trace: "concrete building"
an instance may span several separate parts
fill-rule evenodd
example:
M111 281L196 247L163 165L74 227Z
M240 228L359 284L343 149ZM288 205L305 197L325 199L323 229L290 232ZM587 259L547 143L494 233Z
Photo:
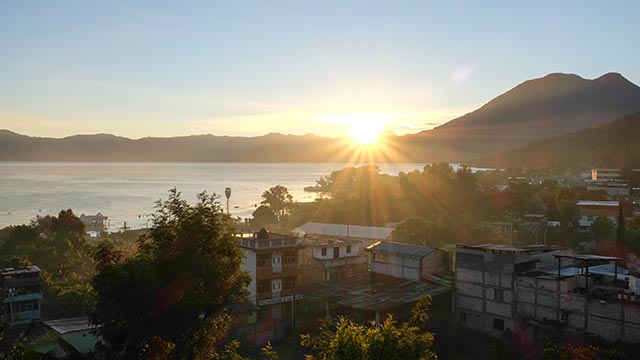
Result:
M366 251L370 253L371 259L371 271L374 273L384 275L415 281L421 281L431 275L447 272L448 268L448 255L446 251L424 246L405 244L386 241L382 242L378 242L366 248Z
M637 296L639 279L628 271L617 266L618 258L593 255L575 255L570 250L546 246L525 246L483 245L471 246L457 245L455 317L464 325L498 336L508 329L515 332L527 333L535 337L545 332L560 331L567 333L590 333L612 341L619 340L630 342L640 342L640 300Z
M617 226L617 221L619 213L620 203L617 201L598 201L582 200L577 202L577 205L580 211L579 225L580 231L589 231L592 223L597 217L602 216L607 217L612 220L613 224Z
M322 236L305 236L302 240L302 251L300 251L300 260L301 270L299 278L301 283L308 284L319 282L333 281L352 277L361 272L367 272L369 265L368 260L368 256L362 247L361 242L356 240Z
M630 187L628 183L623 181L590 181L586 183L587 190L592 191L599 191L604 192L611 198L615 199L622 198L626 198L630 196Z
M295 301L301 299L301 295L295 293L297 278L299 274L299 267L298 263L300 246L300 242L298 237L280 234L270 233L265 228L255 233L237 235L237 244L245 254L243 263L244 269L251 275L251 281L248 287L249 295L249 301L260 307L256 313L248 313L245 324L255 324L255 338L257 343L262 344L271 339L280 339L288 335L292 325L292 307Z
M0 323L5 323L11 326L15 325L28 324L34 321L41 319L41 303L43 296L40 281L40 269L36 266L25 266L14 268L5 268L0 270Z
M303 311L298 317L314 319L324 316L332 317L343 315L360 322L374 321L381 322L390 314L394 314L396 319L404 319L411 314L411 309L422 295L429 295L433 296L432 316L442 318L443 314L450 315L451 305L452 284L448 267L448 252L427 247L388 242L379 242L364 249L370 270L360 264L362 260L358 260L359 271L328 281L305 283L301 290L305 296ZM313 330L318 325L312 322L308 330Z
M620 173L620 169L608 168L592 168L591 171L591 180L596 181L609 181L616 180L620 179L621 174Z
M364 226L345 224L317 223L315 222L308 222L293 230L292 232L310 235L338 237L346 239L360 240L365 247L379 241L386 240L394 229L396 225L385 226L387 227Z

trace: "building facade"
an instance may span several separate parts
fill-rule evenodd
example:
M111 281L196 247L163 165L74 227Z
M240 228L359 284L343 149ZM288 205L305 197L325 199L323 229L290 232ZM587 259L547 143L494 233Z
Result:
M264 228L257 232L252 234L239 235L236 241L244 254L243 268L251 275L251 281L248 287L249 301L257 305L259 309L258 311L247 315L246 323L255 325L255 338L257 343L262 344L268 340L281 339L289 335L292 328L293 310L296 300L301 300L301 295L295 293L297 278L299 274L299 267L298 263L300 246L299 237L270 233Z
M14 268L5 268L0 270L0 322L12 325L28 324L41 319L41 304L43 296L40 281L40 269L36 266L26 266Z
M300 253L300 260L301 270L299 278L301 283L308 284L319 282L326 282L349 278L355 276L359 273L367 271L369 266L368 261L368 257L363 248L361 242L356 240L322 236L305 236L302 240L302 245L303 249Z
M464 326L481 330L497 337L507 330L534 335L556 330L568 333L593 334L612 341L640 342L640 299L637 295L638 279L625 270L617 267L617 258L593 255L575 255L569 250L556 247L531 245L527 246L487 245L468 246L458 245L456 252L456 286L455 317Z

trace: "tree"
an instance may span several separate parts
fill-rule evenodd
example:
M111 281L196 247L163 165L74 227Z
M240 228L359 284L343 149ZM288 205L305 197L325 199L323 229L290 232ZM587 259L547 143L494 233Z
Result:
M393 241L411 244L419 244L426 245L428 223L423 217L409 217L406 218L398 224L391 234Z
M225 309L230 303L243 301L246 296L246 287L250 280L249 276L241 270L242 253L235 245L234 235L215 195L199 194L197 204L191 205L184 201L177 190L169 191L169 200L158 201L149 232L138 241L138 253L133 257L124 261L107 246L101 246L93 253L100 271L92 281L98 298L96 308L90 316L91 322L98 326L98 332L105 341L104 348L110 358L139 358L208 359L220 356L215 346L223 338L230 321Z
M273 210L269 206L261 205L253 212L252 217L253 215L252 224L252 228L256 229L263 228L263 227L267 228L271 225L277 223L278 219L276 215Z
M391 314L382 324L377 325L374 321L366 325L359 325L344 317L340 317L334 326L327 318L321 322L317 336L301 335L301 344L311 348L316 352L316 356L308 355L306 359L335 360L366 360L381 359L398 360L437 359L436 354L432 351L433 341L433 334L421 330L424 326L428 318L427 313L430 303L430 297L424 296L412 312L413 316L409 322L398 325Z
M281 185L276 185L263 193L262 196L263 200L261 204L269 206L273 211L276 215L279 221L280 221L285 214L288 207L293 201L293 197L289 193L287 188Z
M591 231L595 237L599 240L607 240L611 235L613 231L614 225L611 219L605 216L599 216L594 219L591 225Z

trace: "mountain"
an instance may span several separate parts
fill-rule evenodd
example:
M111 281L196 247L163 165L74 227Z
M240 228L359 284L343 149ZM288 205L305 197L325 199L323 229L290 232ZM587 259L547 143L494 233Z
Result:
M571 132L607 122L629 113L640 111L640 88L617 73L609 73L593 80L584 79L576 75L555 73L542 78L526 81L496 98L474 111L431 130L405 137L405 143L410 144L416 151L420 151L424 158L458 162L493 154L520 147L549 137Z
M330 138L311 135L285 135L274 133L257 137L239 137L200 135L166 138L150 137L135 140L106 134L72 136L61 139L30 137L0 129L0 161L114 161L147 162L414 162L422 163L437 161L461 162L484 157L524 146L546 138L576 131L610 121L626 114L640 111L640 88L617 73L610 73L593 80L584 79L576 75L557 73L524 82L472 112L431 130L400 136L386 133L381 141L386 145L375 148L360 148L347 138Z
M604 125L596 126L573 133L550 138L518 149L472 161L470 163L475 166L497 167L504 168L516 167L539 168L588 168L592 166L603 167L622 167L629 163L636 166L640 163L640 112L627 115Z
M0 130L0 161L63 161L86 162L102 161L123 162L375 162L395 161L408 162L415 160L399 155L390 160L372 153L364 152L348 138L328 138L309 134L300 136L274 133L257 137L241 137L202 135L163 138L149 137L135 140L106 134L72 136L59 139L26 136L5 130Z

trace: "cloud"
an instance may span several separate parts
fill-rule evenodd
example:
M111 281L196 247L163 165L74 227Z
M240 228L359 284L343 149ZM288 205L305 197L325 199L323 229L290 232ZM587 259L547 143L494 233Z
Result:
M454 71L450 78L451 81L455 83L460 83L466 80L467 78L473 74L474 70L471 66L464 66L459 68Z

